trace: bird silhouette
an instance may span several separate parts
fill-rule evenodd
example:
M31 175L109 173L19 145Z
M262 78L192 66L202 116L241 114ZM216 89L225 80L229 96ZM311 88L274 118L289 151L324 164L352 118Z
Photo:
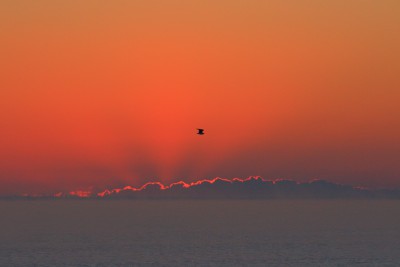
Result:
M197 134L200 135L204 135L204 129L199 129L198 127L197 131L198 130Z

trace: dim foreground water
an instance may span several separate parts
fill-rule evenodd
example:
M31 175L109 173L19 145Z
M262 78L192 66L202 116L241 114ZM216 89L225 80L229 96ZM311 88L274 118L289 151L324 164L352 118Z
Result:
M108 201L94 200L86 201L62 200L60 201L0 201L0 266L230 266L400 266L400 201L330 200L294 200L290 201L278 200L249 200L207 201L203 200L155 201Z

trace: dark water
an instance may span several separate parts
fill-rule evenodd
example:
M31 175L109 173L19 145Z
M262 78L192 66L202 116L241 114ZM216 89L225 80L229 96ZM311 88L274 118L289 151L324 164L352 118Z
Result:
M400 266L400 201L340 201L334 200L285 201L279 200L249 201L79 201L0 201L0 266Z

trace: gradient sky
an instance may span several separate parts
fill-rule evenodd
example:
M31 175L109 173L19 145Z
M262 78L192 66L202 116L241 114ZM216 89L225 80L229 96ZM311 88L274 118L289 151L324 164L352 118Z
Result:
M267 179L284 178L302 181L318 178L335 182L373 187L400 187L400 0L310 0L304 1L208 0L194 1L160 0L112 1L0 0L0 194L39 193L140 184L155 180L166 183L180 180L191 181L219 176L228 178L260 175ZM206 136L195 135L197 127L205 128Z

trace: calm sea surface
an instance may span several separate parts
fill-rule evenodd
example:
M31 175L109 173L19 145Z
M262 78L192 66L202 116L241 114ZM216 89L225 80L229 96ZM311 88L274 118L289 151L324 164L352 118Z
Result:
M287 201L279 200L250 200L206 201L202 200L156 201L96 201L63 200L59 201L0 201L0 266L205 266L400 266L400 201L328 200Z

